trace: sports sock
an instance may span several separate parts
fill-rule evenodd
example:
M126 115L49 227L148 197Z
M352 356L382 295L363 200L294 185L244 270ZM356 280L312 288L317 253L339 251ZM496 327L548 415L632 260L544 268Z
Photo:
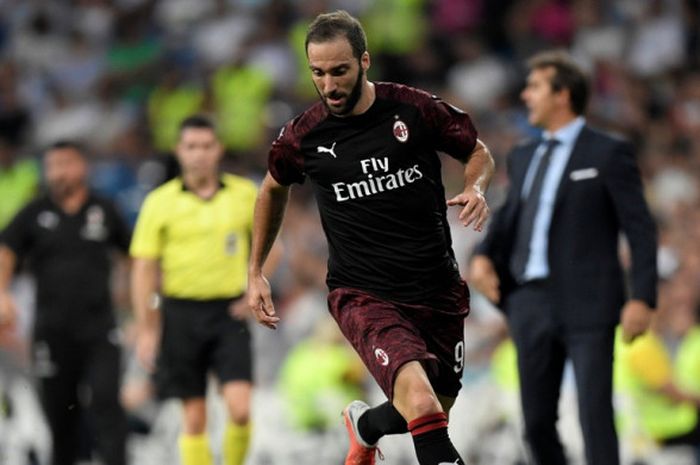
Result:
M211 451L210 451L208 439L206 434L192 435L186 435L182 434L179 439L179 446L182 465L213 465L213 461Z
M391 403L388 401L366 411L358 420L358 431L362 439L369 444L375 444L382 436L392 434L400 434L408 432L408 429L406 421Z
M464 465L464 462L454 447L449 438L447 416L444 412L428 415L414 420L408 423L408 428L413 438L415 450L420 465Z
M224 434L223 455L223 465L243 465L249 445L251 433L251 428L250 423L243 425L239 425L229 422L226 427Z

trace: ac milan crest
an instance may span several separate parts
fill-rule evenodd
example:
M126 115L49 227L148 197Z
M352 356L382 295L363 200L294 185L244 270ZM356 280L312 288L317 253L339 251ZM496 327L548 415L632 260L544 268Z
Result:
M396 120L393 126L393 133L397 140L402 143L407 141L409 136L409 131L407 126L402 120Z
M377 362L378 363L383 366L387 366L389 362L389 357L387 353L382 349L380 348L376 348L374 352L375 358Z

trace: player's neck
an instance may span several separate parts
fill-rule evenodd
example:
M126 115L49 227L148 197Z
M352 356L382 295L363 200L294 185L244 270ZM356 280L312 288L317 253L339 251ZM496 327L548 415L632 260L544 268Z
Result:
M183 177L182 177L185 187L196 195L204 199L208 199L214 196L218 190L219 186L219 178L218 173L213 173L206 176L197 176L183 172Z
M375 88L373 83L365 79L363 85L362 92L361 96L350 115L354 115L353 116L362 114L370 108L374 102L376 97Z

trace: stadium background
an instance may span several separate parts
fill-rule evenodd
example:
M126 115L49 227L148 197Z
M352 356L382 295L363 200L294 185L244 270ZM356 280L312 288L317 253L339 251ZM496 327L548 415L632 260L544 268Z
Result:
M93 187L115 199L132 224L144 195L175 171L170 153L179 120L195 111L214 115L228 150L224 168L259 180L264 176L267 148L283 123L316 99L305 64L303 41L306 25L317 13L342 7L361 18L366 29L372 61L370 79L396 81L425 88L469 112L496 159L498 170L487 197L495 208L505 192L504 158L510 146L523 136L534 135L518 97L524 78L523 61L533 52L550 47L566 47L591 74L593 91L588 117L594 124L625 135L636 143L649 200L660 228L659 263L663 282L661 307L668 320L697 309L700 255L700 3L696 0L183 0L0 0L0 228L33 192L39 174L37 162L42 148L59 137L84 141L91 153ZM249 464L339 463L346 448L335 404L355 386L335 386L319 413L330 417L310 429L299 426L290 393L307 389L280 375L290 352L305 340L333 346L336 336L325 320L325 244L307 185L294 190L282 236L286 253L272 283L283 320L277 333L255 328L258 393L255 402L255 435ZM503 349L504 329L499 313L475 295L474 312L466 327L468 354L465 387L452 414L451 434L455 443L474 463L511 464L522 456L512 375ZM19 332L2 335L0 388L5 399L0 426L0 463L26 465L29 448L40 459L46 455L48 439L32 400L26 357L26 342L31 312L31 281L23 277L15 285L24 314ZM177 433L177 406L155 404L144 389L146 377L130 360L130 318L125 276L116 272L114 290L123 323L126 374L125 391L136 418L152 426L151 435L133 434L131 444L135 464L175 463L172 444ZM576 424L575 392L565 383L561 427L575 463L581 463L581 446ZM411 441L400 438L382 441L387 465L412 464ZM453 223L455 247L463 272L478 235ZM460 188L461 170L447 158L443 167L448 194ZM626 456L653 454L653 446L623 437ZM378 399L379 391L368 381L364 386L368 399Z

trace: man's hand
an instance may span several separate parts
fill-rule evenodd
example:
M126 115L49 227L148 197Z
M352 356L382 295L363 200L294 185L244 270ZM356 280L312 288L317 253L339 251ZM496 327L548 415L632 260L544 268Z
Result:
M468 281L481 293L492 302L496 304L500 301L500 281L491 260L487 257L483 255L475 255L472 259L470 265Z
M248 305L259 324L275 330L280 319L276 316L274 306L272 299L270 286L268 281L261 273L250 273L249 278L247 295Z
M631 342L636 338L646 332L650 324L653 312L646 303L640 300L629 300L622 309L621 319L622 335L625 342Z
M459 219L465 227L473 223L476 231L482 231L484 225L489 216L490 212L483 192L475 186L467 188L461 193L447 201L448 206L460 205L464 207L459 215Z
M234 318L240 320L245 320L249 317L250 313L248 304L247 295L243 295L243 296L239 298L232 302L229 306L229 314Z
M0 294L0 330L13 330L16 324L17 312L16 306L13 298L10 292L2 291Z

